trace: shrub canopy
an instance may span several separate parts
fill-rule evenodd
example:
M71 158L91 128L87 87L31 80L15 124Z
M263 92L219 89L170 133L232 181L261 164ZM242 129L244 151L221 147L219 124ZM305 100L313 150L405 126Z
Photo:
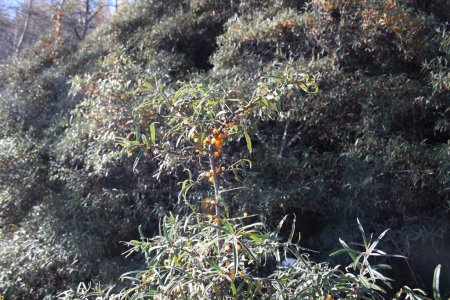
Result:
M79 43L62 42L52 35L43 37L18 59L2 62L0 74L0 294L9 299L31 299L50 298L81 281L95 280L111 284L125 271L138 269L143 263L143 256L136 255L127 260L120 254L129 249L119 241L139 240L138 227L149 237L157 232L159 219L169 213L186 214L185 202L198 209L204 196L212 196L209 182L197 183L182 199L178 192L191 173L196 177L208 168L197 168L197 159L180 161L163 151L175 149L180 135L167 135L167 149L143 154L136 165L137 150L126 156L117 157L116 136L136 141L138 128L150 139L152 123L158 134L172 125L160 114L169 113L175 93L184 89L181 99L188 105L206 95L212 102L204 107L213 115L197 112L198 122L208 119L211 125L223 122L219 113L232 108L233 99L253 99L255 90L267 97L264 86L277 97L275 107L265 106L246 112L240 127L241 137L229 141L220 154L226 168L238 159L250 159L253 164L222 176L223 188L245 187L223 195L230 212L260 215L267 228L275 228L285 214L296 213L295 231L303 233L302 245L321 252L313 257L320 260L338 246L338 237L354 241L360 236L354 220L358 217L369 226L366 230L379 232L389 227L387 250L410 257L409 261L397 260L390 274L400 286L407 284L428 289L435 264L449 269L450 129L450 86L447 62L450 57L450 39L447 29L450 13L449 1L357 0L309 0L232 1L188 0L159 1L143 0L130 5ZM290 84L300 84L299 74L312 76L318 84L318 93L297 93L292 89L277 89L262 78L289 78ZM448 291L450 284L447 278L440 288ZM251 142L250 154L247 137Z

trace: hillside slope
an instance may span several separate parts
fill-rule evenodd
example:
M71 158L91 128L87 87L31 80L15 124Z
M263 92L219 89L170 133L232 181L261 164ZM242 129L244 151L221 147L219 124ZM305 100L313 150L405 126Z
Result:
M178 200L179 183L187 175L179 166L146 156L134 167L134 157L118 157L115 136L132 137L136 124L146 130L156 117L157 110L138 107L151 96L151 89L163 85L176 90L183 82L206 83L232 98L250 97L262 75L312 74L317 80L320 92L300 96L293 94L284 95L278 114L268 119L253 115L248 119L252 127L253 152L250 157L243 141L232 143L226 153L230 161L239 155L253 160L253 169L227 181L238 181L251 188L229 195L229 210L259 214L273 228L285 214L296 213L296 229L303 234L302 244L326 255L337 246L339 237L356 241L358 234L357 217L365 223L369 232L391 228L386 248L410 258L392 262L396 267L391 273L400 287L404 284L429 289L434 266L442 262L444 274L450 274L450 222L450 82L446 62L450 57L450 38L445 28L450 12L448 1L360 0L325 0L215 1L211 0L159 1L138 1L89 36L80 44L64 42L54 36L45 37L19 59L4 63L0 70L0 292L7 299L49 299L82 281L97 280L106 284L115 282L119 275L140 265L141 257L126 259L121 255L127 248L119 242L139 238L138 227L149 236L157 231L159 219L169 211L184 212ZM200 185L190 195L192 203L198 203L208 189ZM447 293L450 289L450 276L445 276L441 286Z

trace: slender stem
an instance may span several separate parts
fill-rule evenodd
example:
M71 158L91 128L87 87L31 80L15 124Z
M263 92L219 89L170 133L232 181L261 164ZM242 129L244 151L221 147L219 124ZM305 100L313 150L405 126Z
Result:
M284 132L282 138L281 144L279 152L277 159L279 160L283 158L282 157L287 145L287 137L290 124L290 120L287 120L284 130Z
M28 8L27 15L25 20L24 27L22 31L18 42L15 51L14 56L17 57L23 45L24 38L28 31L29 27L29 22L32 12L32 8L33 0L29 0L28 4Z
M219 191L217 179L218 177L215 172L215 167L216 165L214 159L213 153L211 150L211 145L210 148L208 152L210 165L210 170L212 170L213 185L214 189L215 199L215 212L216 218L220 218L220 213L221 197ZM221 249L221 244L222 244L219 238L220 237L220 233L219 229L216 230L217 242L217 249Z
M210 150L209 152L209 158L210 166L210 170L212 170L212 174L214 191L216 204L215 212L217 217L221 216L220 215L220 212L221 198L217 181L218 177L215 172L215 168L216 166L214 160L213 154Z

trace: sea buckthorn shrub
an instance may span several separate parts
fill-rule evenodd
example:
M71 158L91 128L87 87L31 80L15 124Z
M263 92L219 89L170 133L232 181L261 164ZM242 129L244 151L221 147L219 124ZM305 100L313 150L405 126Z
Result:
M28 144L29 138L15 135L2 138L0 144L1 149L0 152L0 176L1 196L0 205L1 209L0 218L0 226L4 226L10 224L16 224L22 220L24 216L46 192L46 172L44 161L40 154L41 146L37 144ZM17 186L23 187L17 190Z
M3 225L0 234L0 253L2 257L0 264L0 287L1 295L5 297L12 297L18 299L42 299L50 297L69 284L72 280L77 278L77 268L74 264L76 257L74 249L62 241L65 237L49 234L54 230L50 215L45 214L52 211L40 203L32 207L26 222Z
M360 223L359 227L364 239L360 249L353 249L340 239L343 248L332 255L347 253L353 261L347 268L331 267L326 263L316 263L309 259L309 253L293 242L295 231L295 219L289 237L283 242L279 236L285 217L273 232L268 232L263 222L254 222L257 216L246 213L235 215L226 195L238 189L249 189L245 186L230 188L230 183L238 181L246 164L252 164L249 160L231 156L228 147L244 145L251 154L253 146L249 133L251 129L249 121L256 115L263 119L269 119L279 111L281 98L287 93L293 92L299 97L303 91L316 91L315 80L303 74L283 73L284 77L273 74L261 78L250 98L236 97L234 93L226 94L209 85L190 82L173 91L160 84L148 89L152 91L137 109L153 112L148 130L141 130L141 126L137 126L133 137L117 137L117 143L122 148L121 153L131 156L137 153L133 168L138 168L139 161L151 155L159 164L158 176L165 171L175 171L180 165L188 175L181 183L179 198L193 212L183 216L167 215L160 225L159 234L151 238L146 238L142 229L138 229L142 239L129 241L130 250L126 254L142 253L145 257L145 269L122 274L122 280L130 280L131 284L116 292L107 287L80 284L77 291L68 290L59 295L63 299L88 299L92 297L104 297L108 299L128 299L152 297L156 299L255 299L330 298L335 297L381 299L386 292L385 287L391 288L390 279L381 273L386 265L372 265L368 262L371 256L388 256L385 252L375 249L387 230L375 239L367 238ZM199 201L191 192L206 183L210 188L210 196ZM423 295L423 291L404 287L402 291L409 297ZM234 180L230 181L227 173L234 173ZM238 142L245 139L245 144Z
M42 136L44 131L50 126L52 117L54 113L60 111L62 107L60 99L68 89L65 70L59 67L59 63L63 61L65 55L70 52L70 47L65 45L59 45L50 37L44 37L34 46L27 50L27 56L34 59L22 58L4 63L2 67L5 71L0 74L2 77L1 105L2 109L2 127L6 130L11 129L11 133L15 133L17 128Z
M347 267L333 266L327 263L317 263L310 259L310 253L292 241L294 230L287 241L281 242L278 235L285 220L284 218L274 232L265 231L264 224L247 220L256 216L208 219L196 214L181 217L170 214L162 221L160 234L150 239L143 237L139 240L130 241L128 255L138 251L146 256L146 269L125 273L121 278L132 285L116 293L106 286L81 283L76 290L67 290L59 295L60 299L89 299L97 297L108 299L133 299L138 298L171 299L313 299L321 298L328 299L344 297L348 299L384 299L384 295L391 286L391 279L382 274L390 266L374 262L375 257L401 257L397 255L390 255L378 249L378 245L388 230L383 232L376 238L368 237L359 223L364 243L351 247L345 241L340 240L342 248L330 255L348 254ZM428 299L424 291L404 286L397 294L397 299L407 297ZM439 282L440 266L437 266L434 279L435 284ZM435 295L439 295L438 284Z
M353 220L359 216L374 232L392 228L385 249L411 257L408 262L396 259L390 272L399 288L406 283L428 289L434 266L442 262L447 269L449 188L448 61L447 4L442 1L337 1L209 1L135 1L76 46L70 39L61 44L45 37L20 59L4 63L0 69L0 135L3 142L0 166L2 170L2 243L9 243L0 256L2 270L8 270L9 258L16 257L14 272L3 272L1 294L9 298L28 299L49 297L81 281L97 280L106 284L142 262L142 255L126 260L120 255L127 248L119 242L138 238L138 226L148 237L158 230L158 219L171 211L183 218L194 208L201 207L210 215L216 207L203 199L214 198L211 186L219 177L223 189L240 188L223 194L229 212L260 215L269 232L287 212L297 214L295 229L302 232L304 245L322 252L314 257L320 260L338 245L338 238L356 241L358 232ZM126 138L131 146L144 143L142 134L150 141L153 127L156 142L163 137L173 118L182 126L167 136L161 148L132 153L130 157L115 157L115 135ZM244 121L234 124L239 131L227 129L219 109L224 110L225 121L232 116L230 108L241 99L252 99L255 91L278 99L244 114ZM21 239L27 235L50 254L55 235L62 255L55 258L57 269L29 261ZM301 94L278 87L276 81L266 82L271 75L286 78L294 85L299 74L311 74L317 81L320 93ZM179 129L205 121L210 123L200 131L209 136L208 151L223 164L211 168L207 163L197 168L198 160L207 153L201 137L193 135L187 140L178 137L190 134ZM195 119L187 115L190 100L200 102L204 96L214 114ZM33 211L44 206L51 226L42 226L38 239L34 230L42 220ZM193 148L181 154L194 154L195 159L178 160L177 154L167 150L180 145ZM45 282L34 277L43 273L62 278ZM21 274L31 274L25 284L16 284ZM223 134L228 130L228 138L216 139L213 129ZM171 97L182 87L176 104ZM171 105L179 106L183 120ZM159 115L172 109L170 118ZM279 235L285 237L290 233L283 228Z
M121 44L125 46L126 52L132 56L134 60L143 64L149 72L159 74L161 79L167 77L170 81L176 81L198 71L207 71L212 67L207 58L216 50L215 38L223 32L222 25L235 11L235 4L231 1L173 1L169 2L147 1L139 1L133 9L127 10L121 18L111 24L109 31Z
M303 27L301 21L301 16L297 11L287 7L282 7L275 13L270 9L271 15L265 10L256 10L249 14L237 15L229 19L226 25L226 32L217 38L218 49L214 54L211 59L214 68L218 73L225 72L232 72L235 68L235 74L257 72L268 63L277 59L295 59L304 58L305 54L310 55L311 46L308 37L304 36Z
M252 157L261 163L256 165L244 182L257 188L237 194L235 202L246 210L259 211L276 222L284 213L294 211L300 216L298 225L312 248L334 248L329 243L337 231L353 235L344 221L356 216L366 216L376 228L390 227L398 238L392 248L400 247L405 255L411 255L411 267L421 269L428 274L432 274L432 265L427 269L418 261L425 256L435 263L444 260L438 250L425 253L426 244L431 242L447 249L447 228L448 208L448 113L448 68L445 62L448 57L448 35L435 18L410 1L309 1L298 11L293 3L275 11L268 8L233 17L226 24L226 32L218 38L219 48L210 59L214 66L210 74L218 80L241 78L239 74L250 74L284 64L302 72L315 74L318 80L320 93L292 99L290 106L285 106L274 121L264 122L255 121L258 127L253 142L254 149ZM244 94L252 83L243 79L240 83ZM285 30L276 35L276 28Z
M152 178L153 168L151 162L147 162L147 177L141 170L140 177L133 176L131 164L113 159L114 135L119 132L130 133L134 121L145 122L144 117L139 115L131 117L131 99L140 100L130 92L143 81L152 81L152 72L163 72L161 68L151 69L139 64L156 51L148 46L137 45L141 38L129 36L122 45L115 29L125 21L133 30L144 30L145 25L152 28L154 20L144 18L145 22L136 25L126 19L129 11L125 11L123 15L99 29L79 45L53 43L52 37L44 38L19 60L7 62L1 72L2 79L2 135L5 139L2 165L5 169L3 184L5 189L2 195L2 225L16 225L32 235L24 224L41 221L28 214L33 207L46 204L48 209L46 213L58 225L42 228L49 238L57 232L70 254L64 264L76 271L70 274L61 269L61 275L72 279L68 281L51 281L36 297L52 293L70 282L77 282L84 278L100 276L103 282L108 281L123 272L127 268L121 265L121 248L117 241L128 240L135 235L135 229L139 224L151 229L157 221L148 216L159 216L173 207L173 203L156 199L167 199L174 193L170 187L176 186L176 179L166 178L163 188L157 188L158 182ZM27 285L20 285L16 277L23 274L16 269L17 276L9 272L4 272L5 289L0 292L8 297L25 299L32 289L38 290L43 283L30 275ZM19 258L17 268L32 268L33 274L39 274L39 268ZM8 251L22 253L19 242L5 249L5 263ZM168 63L173 70L179 58L175 57ZM15 232L4 236L5 241L14 240ZM9 176L13 168L20 180ZM17 138L29 131L29 137ZM80 239L87 243L77 244ZM169 50L167 56L174 55Z
M211 60L217 69L244 66L240 71L247 69L251 71L258 70L261 66L269 61L291 58L295 60L301 58L316 60L321 57L328 57L337 62L344 68L356 68L361 63L375 70L381 69L399 72L402 68L419 67L423 60L433 54L435 50L428 46L434 35L434 24L432 18L394 1L308 1L299 13L294 2L287 1L276 9L274 5L270 5L265 9L260 10L256 9L247 14L234 16L226 23L226 32L218 38L219 48Z

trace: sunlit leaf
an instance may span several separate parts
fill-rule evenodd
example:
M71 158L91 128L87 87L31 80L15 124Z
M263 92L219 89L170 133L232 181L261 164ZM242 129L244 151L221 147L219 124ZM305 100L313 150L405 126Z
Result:
M154 122L150 124L150 138L152 145L155 145L156 143L156 133L155 122Z
M244 136L247 144L247 148L250 154L252 151L252 142L250 137L248 133L246 132L244 132Z
M439 263L438 267L437 265L434 272L433 283L433 293L435 300L441 300L441 296L439 286L440 273L441 269L441 265Z

